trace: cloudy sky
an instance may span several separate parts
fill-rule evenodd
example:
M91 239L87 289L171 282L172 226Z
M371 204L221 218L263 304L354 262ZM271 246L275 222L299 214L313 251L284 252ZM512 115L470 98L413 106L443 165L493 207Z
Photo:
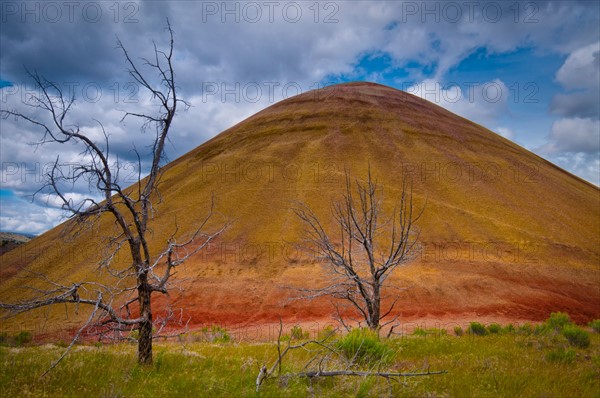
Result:
M135 160L131 147L146 148L150 134L141 135L139 124L119 122L125 110L155 108L126 72L123 56L115 46L117 35L135 59L152 56L152 40L161 48L166 44L165 24L168 17L175 32L176 69L181 95L193 105L188 111L179 115L173 128L168 154L172 160L261 109L284 98L329 84L358 80L373 81L412 92L483 125L596 185L600 184L600 76L600 9L597 1L402 2L398 1L280 1L234 2L190 1L104 2L2 1L0 13L0 108L15 109L43 118L43 113L25 106L28 97L36 93L24 69L39 72L77 99L69 121L97 137L99 119L110 134L112 152L124 163ZM42 186L44 173L59 153L64 164L78 160L77 147L33 146L41 137L41 131L11 118L1 120L0 230L39 234L65 219L55 199L43 192L32 200L31 195ZM75 199L86 194L86 187L76 186L69 193Z

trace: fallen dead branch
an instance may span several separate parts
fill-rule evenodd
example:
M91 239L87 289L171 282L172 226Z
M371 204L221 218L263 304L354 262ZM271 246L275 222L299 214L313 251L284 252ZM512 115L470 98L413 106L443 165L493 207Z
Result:
M398 372L374 371L350 369L357 364L355 363L356 356L350 360L344 359L341 353L334 344L327 343L335 333L334 331L323 338L319 340L308 340L298 344L294 345L288 340L286 348L282 350L281 343L283 326L281 320L277 342L277 359L269 369L264 363L260 369L256 381L256 391L259 391L261 385L269 378L310 378L346 376L361 377L380 377L390 381L399 378L427 376L446 374L447 370L433 371L428 370L421 372ZM303 349L310 352L315 352L315 354L305 365L301 372L294 373L288 373L282 374L282 366L284 357L291 351L297 349ZM340 359L339 364L346 369L333 369L327 370L323 369L323 364L331 360L331 356L336 356ZM318 369L314 370L305 370L314 364L318 364ZM380 368L381 363L377 363L373 368ZM316 348L311 348L311 346L316 346Z

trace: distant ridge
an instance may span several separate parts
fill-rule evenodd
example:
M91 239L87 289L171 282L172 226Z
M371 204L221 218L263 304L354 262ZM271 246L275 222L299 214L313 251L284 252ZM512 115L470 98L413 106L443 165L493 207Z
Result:
M27 242L35 237L35 235L26 234L10 232L0 232L0 240L1 244L0 249L0 255L1 255L15 248L19 245Z

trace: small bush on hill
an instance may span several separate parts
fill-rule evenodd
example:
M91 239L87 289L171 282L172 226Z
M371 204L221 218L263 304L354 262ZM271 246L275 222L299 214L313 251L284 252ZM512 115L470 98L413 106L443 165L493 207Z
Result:
M482 336L486 334L486 330L485 326L478 322L471 322L467 332L472 334Z
M454 334L457 336L461 336L463 335L463 331L462 327L458 326L455 326L454 329Z
M569 316L567 313L559 312L551 313L550 317L545 321L543 325L550 330L553 330L558 332L562 331L565 326L573 324L572 323Z
M361 363L385 362L392 357L393 351L381 341L376 332L366 328L357 328L352 330L337 341L337 348L341 350L346 358Z
M496 323L493 323L487 326L487 331L491 334L500 334L502 331L502 327L501 325Z
M563 328L562 333L564 337L568 340L571 345L581 348L585 348L589 347L590 343L590 338L588 333L579 327L575 325L568 325Z

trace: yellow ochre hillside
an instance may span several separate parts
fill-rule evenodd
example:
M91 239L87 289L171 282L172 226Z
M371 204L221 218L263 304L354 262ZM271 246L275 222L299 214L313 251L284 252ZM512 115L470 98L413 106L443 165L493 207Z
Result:
M566 311L578 322L600 317L600 190L485 128L429 102L396 89L372 83L346 83L302 94L270 106L167 165L160 187L162 201L156 206L152 242L158 249L178 225L180 234L191 233L204 215L212 194L219 214L214 225L226 219L233 222L225 234L205 252L190 259L177 274L184 292L175 292L170 298L191 317L191 324L258 324L282 318L293 323L327 320L332 312L329 301L292 301L285 299L297 293L284 287L321 284L324 273L317 261L297 248L304 230L291 209L296 200L308 204L325 220L331 220L330 204L343 190L344 168L357 177L365 177L368 167L385 189L386 205L399 190L403 176L413 181L415 206L426 208L420 222L422 249L420 257L409 266L399 269L392 283L403 288L397 310L404 320L542 320L552 311ZM0 257L0 301L24 297L22 268L45 272L57 280L76 280L95 269L103 236L109 236L115 227L109 221L63 244L59 237L68 222ZM44 320L42 312L7 321L24 328ZM75 326L73 315L64 323L64 309L59 310L54 328Z

